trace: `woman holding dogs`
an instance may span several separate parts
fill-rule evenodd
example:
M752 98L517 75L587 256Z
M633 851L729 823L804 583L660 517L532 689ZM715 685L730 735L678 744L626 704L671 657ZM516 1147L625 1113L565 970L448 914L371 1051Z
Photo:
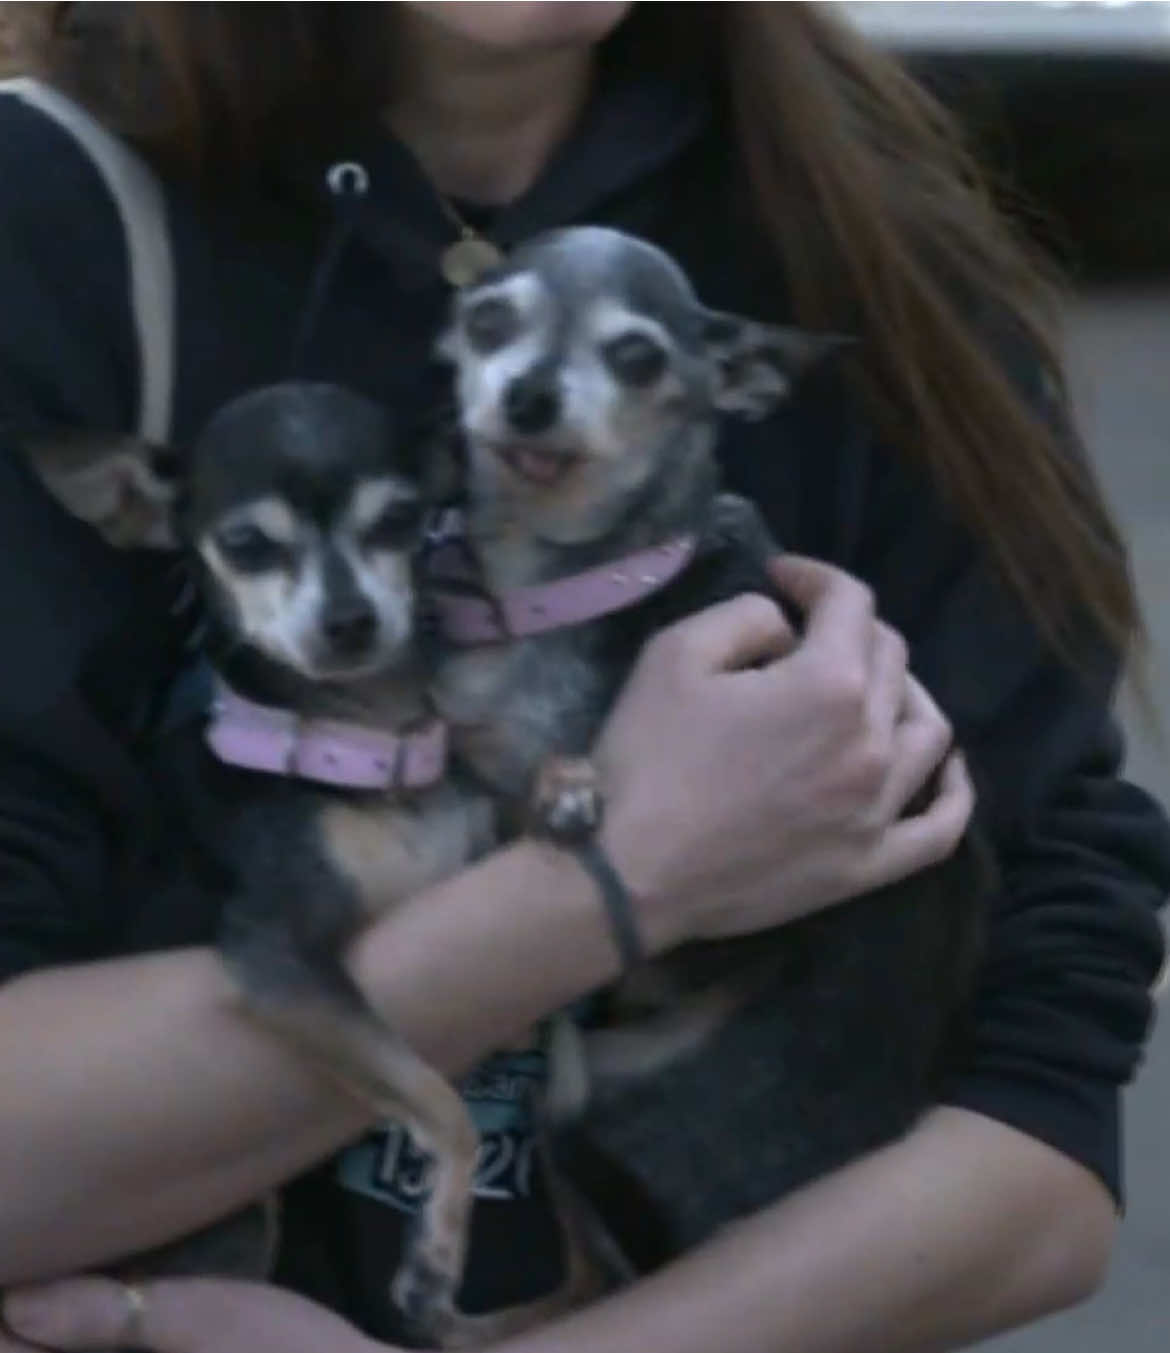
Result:
M775 603L753 596L705 612L651 641L596 751L610 791L603 842L633 897L648 950L774 926L921 870L955 848L978 796L1004 871L976 999L974 1038L939 1102L904 1138L815 1183L574 1318L507 1343L508 1353L920 1351L958 1346L1085 1298L1103 1280L1122 1196L1118 1101L1140 1058L1163 950L1156 912L1170 886L1170 833L1158 808L1125 782L1108 704L1141 622L1120 543L1076 450L1046 330L1040 277L976 190L939 114L895 69L815 8L803 5L411 4L384 6L61 6L40 55L54 79L138 144L164 178L179 286L174 434L180 445L223 400L298 365L424 416L437 393L429 355L455 285L535 231L590 220L649 237L678 257L708 305L859 336L862 356L811 380L784 413L728 437L725 470L793 553L775 565L776 592L805 617L799 641ZM3 594L9 656L0 683L0 1285L9 1290L0 1348L144 1346L168 1353L358 1353L384 1330L363 1264L401 1224L401 1176L384 1132L240 1015L198 917L152 917L149 945L131 931L120 866L143 810L134 762L144 696L179 664L183 610L156 559L115 554L56 509L6 449L0 460L0 534L12 558ZM369 928L350 956L360 986L439 1068L462 1077L547 1015L615 978L620 963L592 879L569 854L528 841L509 846ZM120 223L93 165L60 128L20 97L0 97L0 421L117 429L132 422L139 380ZM66 1279L184 1234L292 1180L281 1288L182 1279L130 1289L101 1278ZM479 1200L470 1277L486 1305L551 1280L540 1198L515 1171ZM903 811L941 767L936 794L919 813Z

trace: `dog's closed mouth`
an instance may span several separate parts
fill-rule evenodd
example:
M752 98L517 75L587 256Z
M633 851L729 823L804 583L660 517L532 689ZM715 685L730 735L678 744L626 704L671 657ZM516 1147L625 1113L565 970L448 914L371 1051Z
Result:
M493 451L516 476L541 486L550 486L560 482L581 459L579 454L561 449L518 443L502 443L494 446Z

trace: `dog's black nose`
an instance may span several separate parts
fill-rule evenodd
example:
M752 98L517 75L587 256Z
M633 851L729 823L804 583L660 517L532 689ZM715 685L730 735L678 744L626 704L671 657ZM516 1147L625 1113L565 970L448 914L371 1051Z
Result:
M356 656L365 652L371 645L377 630L377 617L372 607L363 599L355 598L331 607L322 620L322 630L331 647L336 653L348 656Z
M529 375L517 377L508 386L505 396L505 412L510 423L517 432L528 435L538 434L548 430L555 422L559 414L559 398L555 386L546 379Z

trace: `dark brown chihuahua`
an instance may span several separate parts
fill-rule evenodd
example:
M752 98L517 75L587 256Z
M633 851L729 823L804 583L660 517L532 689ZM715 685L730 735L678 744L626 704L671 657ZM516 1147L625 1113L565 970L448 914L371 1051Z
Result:
M56 498L119 547L173 548L185 552L206 606L208 698L158 742L152 764L169 829L151 905L166 910L183 890L207 890L221 913L220 945L248 1014L283 1037L381 1117L402 1122L431 1161L430 1188L393 1288L393 1298L416 1328L440 1342L464 1342L454 1304L463 1269L479 1139L461 1097L367 1003L342 962L349 939L372 918L455 872L493 843L493 815L489 801L446 772L445 731L430 713L426 648L421 642L416 557L429 504L425 473L397 440L385 410L334 385L288 383L250 392L220 410L194 444L177 478L152 447L80 434L28 439L31 463ZM275 1255L275 1213L268 1207L133 1262L132 1270L267 1276Z

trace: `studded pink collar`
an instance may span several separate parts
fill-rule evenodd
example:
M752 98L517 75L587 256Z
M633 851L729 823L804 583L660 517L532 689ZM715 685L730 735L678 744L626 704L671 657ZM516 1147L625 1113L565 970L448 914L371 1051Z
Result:
M642 601L674 579L695 556L696 538L685 535L596 568L547 583L517 588L492 598L442 590L442 577L435 578L433 601L444 635L456 643L469 646L504 641L566 628L622 610Z
M307 780L331 786L366 790L419 789L435 784L444 774L447 754L446 725L434 720L416 731L398 735L342 721L301 718L289 711L250 702L219 680L205 736L208 747L221 762L245 769Z

